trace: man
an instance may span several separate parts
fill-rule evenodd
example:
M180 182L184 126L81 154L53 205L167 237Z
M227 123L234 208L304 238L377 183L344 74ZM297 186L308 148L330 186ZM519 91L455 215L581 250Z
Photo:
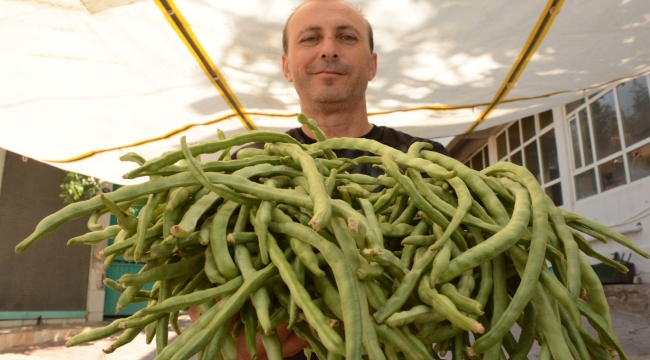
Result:
M373 52L374 43L371 26L361 13L351 5L343 1L331 0L313 0L301 5L287 21L283 34L282 72L287 80L293 84L300 99L300 108L303 113L316 121L328 138L343 137L355 137L372 139L405 152L412 143L418 141L427 141L434 146L433 150L448 155L447 151L441 144L412 136L390 128L372 125L368 120L365 92L369 81L373 79L377 71L377 54ZM286 132L301 142L309 144L314 142L314 135L306 126ZM376 176L381 173L369 166L356 171ZM362 154L341 151L339 157L354 158Z
M377 68L377 56L373 51L372 27L360 12L351 5L341 0L311 0L300 6L288 19L283 32L282 70L286 79L293 83L300 99L301 112L315 120L328 138L343 137L370 138L405 152L411 144L418 141L427 141L433 145L433 150L448 155L447 151L441 144L424 139L416 138L393 129L373 125L368 120L365 93L368 82L374 78ZM282 342L283 356L293 359L305 359L301 351L308 344L286 329L286 324L277 329ZM289 135L306 144L315 143L315 137L312 131L304 126L287 131ZM362 151L342 150L336 152L339 157L353 158L369 154ZM243 335L235 339L241 359L248 359ZM368 165L356 167L353 171L378 176L382 172ZM266 359L260 341L258 341L258 359ZM198 310L194 308L189 311L193 319L198 317Z

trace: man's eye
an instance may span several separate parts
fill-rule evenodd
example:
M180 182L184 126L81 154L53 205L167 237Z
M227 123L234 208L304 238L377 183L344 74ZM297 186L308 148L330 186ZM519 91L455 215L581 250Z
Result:
M357 40L356 37L355 37L351 35L342 35L341 38L342 40L347 41L355 41Z
M310 37L306 37L301 40L301 42L313 42L317 40L317 37L315 36L308 36Z

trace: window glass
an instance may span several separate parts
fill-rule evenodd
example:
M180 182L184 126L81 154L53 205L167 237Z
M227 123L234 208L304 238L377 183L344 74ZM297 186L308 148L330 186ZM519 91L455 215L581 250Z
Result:
M539 114L540 129L543 129L553 123L553 115L552 110L548 110Z
M650 175L650 143L643 146L628 153L627 155L631 181L633 181L646 177Z
M511 157L510 161L515 164L523 166L523 163L521 151L517 151L517 152L511 155Z
M534 116L530 116L522 119L521 120L523 139L523 143L535 136L536 131L535 130L535 125Z
M524 148L525 164L526 168L536 177L537 181L541 183L540 175L539 156L537 147L537 143L535 140Z
M583 150L585 165L589 165L593 163L593 153L589 125L587 115L587 110L583 109L578 113L578 117L580 126L580 131L582 138L582 142Z
M574 177L575 182L575 186L578 200L594 195L597 193L596 183L594 170L593 168L578 175Z
M585 102L584 98L580 98L582 99L579 99L570 103L566 104L565 107L566 114L568 114L570 113L579 107ZM542 126L539 127L542 128Z
M471 160L471 165L472 169L479 171L483 169L484 169L483 161L482 156L482 151L479 151Z
M617 123L616 108L614 101L613 91L610 91L603 96L595 101L589 106L592 120L597 159L599 160L620 150L621 149L620 136Z
M511 152L513 150L520 146L521 142L520 140L519 127L519 122L517 121L509 127L507 131L508 132L509 146Z
M602 90L596 90L596 91L589 94L588 95L588 99L590 100L597 96Z
M600 179L601 192L626 184L624 164L622 157L618 157L614 159L602 164L598 166L598 170Z
M540 137L540 141L542 164L543 179L545 183L553 180L559 178L559 169L557 149L554 128Z
M548 187L545 189L545 193L551 198L556 206L561 206L563 203L562 196L561 183L557 183Z
M570 127L572 143L573 152L574 166L576 169L582 167L582 162L580 152L579 134L578 133L577 121L578 120L574 119L570 121Z
M507 152L506 137L506 133L505 131L499 135L496 140L497 144L497 153L498 159L501 159L507 155L508 151Z
M641 140L650 137L650 97L645 76L619 85L617 87L625 139L626 146L630 146Z

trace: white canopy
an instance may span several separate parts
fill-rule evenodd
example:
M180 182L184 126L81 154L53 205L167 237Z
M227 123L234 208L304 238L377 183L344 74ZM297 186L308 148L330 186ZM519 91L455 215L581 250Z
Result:
M236 111L246 113L252 127L282 131L299 125L291 115L299 111L297 95L280 71L281 31L287 16L301 1L247 0L85 0L0 0L0 147L58 167L119 183L127 183L120 177L136 165L118 161L119 155L133 150L148 159L179 145L179 138L185 135L190 143L216 138L217 128L229 135L248 130ZM377 77L370 83L367 96L372 123L391 126L420 137L433 138L463 134L479 119L486 118L476 129L497 125L574 100L585 92L618 80L650 72L650 3L646 0L533 0L525 1L503 0L481 1L361 0L353 2L363 9L374 29L379 66ZM192 42L203 59L193 54L185 41ZM218 78L226 89L223 94L210 76ZM230 105L224 94L230 94Z

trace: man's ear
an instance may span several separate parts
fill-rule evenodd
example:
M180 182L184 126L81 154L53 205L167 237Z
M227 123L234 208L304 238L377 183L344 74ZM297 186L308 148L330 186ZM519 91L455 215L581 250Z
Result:
M369 76L368 81L372 80L375 76L377 71L377 54L373 52L371 55L370 65L369 70Z
M283 53L281 59L282 57L282 70L285 77L289 82L293 82L293 81L289 67L289 61L287 57L287 54Z

